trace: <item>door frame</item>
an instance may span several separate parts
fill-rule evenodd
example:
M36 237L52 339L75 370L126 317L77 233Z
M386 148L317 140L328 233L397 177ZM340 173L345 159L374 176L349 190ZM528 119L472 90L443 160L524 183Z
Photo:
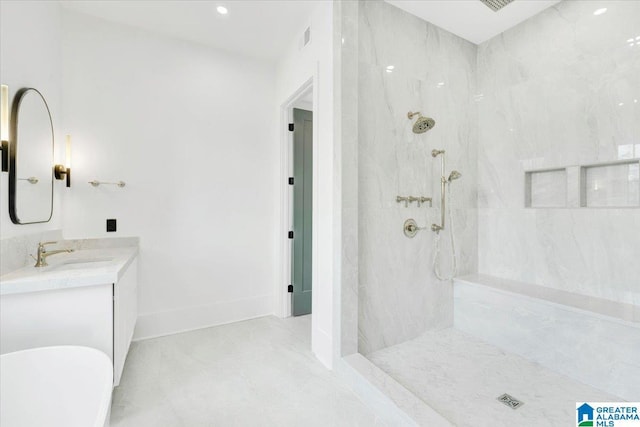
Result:
M291 295L287 289L291 276L291 243L287 235L292 226L293 216L293 188L288 183L288 177L292 176L293 170L293 132L288 131L288 124L293 122L293 109L295 104L311 90L313 95L312 110L314 123L312 136L313 140L312 147L312 234L312 289L316 290L317 276L317 252L316 248L317 236L316 222L317 218L317 193L318 149L317 145L318 137L317 114L318 109L317 94L317 76L311 76L280 105L280 179L279 183L281 196L280 204L279 253L278 272L276 280L275 300L275 314L279 317L283 318L292 316ZM314 291L312 297L312 319L317 307Z

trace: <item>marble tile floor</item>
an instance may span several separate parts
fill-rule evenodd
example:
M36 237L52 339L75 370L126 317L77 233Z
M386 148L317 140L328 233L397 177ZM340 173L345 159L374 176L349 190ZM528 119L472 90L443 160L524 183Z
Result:
M457 426L485 426L526 427L535 425L556 426L575 425L575 403L589 401L620 401L621 399L551 371L522 357L507 353L472 336L451 328L440 331L428 332L415 339L371 353L366 357L373 363ZM495 399L503 393L507 393L525 403L517 409L511 409Z
M384 425L333 372L329 371L315 358L310 349L311 316L282 319L270 316L261 318L132 343L120 385L114 392L111 416L111 427L167 427L300 426L380 426Z

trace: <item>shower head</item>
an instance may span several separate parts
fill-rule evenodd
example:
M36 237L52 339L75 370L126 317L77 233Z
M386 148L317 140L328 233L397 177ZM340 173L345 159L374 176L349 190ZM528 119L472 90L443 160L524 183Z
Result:
M429 130L435 126L435 122L432 118L424 117L420 117L413 126L413 129L412 129L414 133L419 134L423 133Z
M447 181L450 183L453 180L461 178L461 173L455 170L453 170L450 174Z
M407 116L409 119L413 119L413 117L417 115L419 116L417 120L414 124L412 129L414 133L419 134L424 133L429 130L435 126L435 120L431 118L427 117L423 117L420 112L409 112Z

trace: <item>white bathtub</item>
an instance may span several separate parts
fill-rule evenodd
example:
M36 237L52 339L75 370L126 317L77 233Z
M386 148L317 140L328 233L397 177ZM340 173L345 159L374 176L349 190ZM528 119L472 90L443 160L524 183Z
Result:
M640 392L640 307L566 292L535 285L517 282L481 275L471 275L454 280L454 323L456 328L473 335L506 351L517 354L576 380L628 400L637 400Z
M100 351L88 347L72 346L57 346L36 348L0 355L0 426L5 427L108 427L113 377L113 368L110 358Z

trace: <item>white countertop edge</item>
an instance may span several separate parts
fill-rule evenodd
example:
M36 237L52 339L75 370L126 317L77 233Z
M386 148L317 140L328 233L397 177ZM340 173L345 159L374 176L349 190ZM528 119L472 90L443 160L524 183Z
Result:
M54 290L58 290L117 283L137 256L139 252L138 247L131 246L129 247L93 249L84 249L68 254L54 255L49 259L50 267L44 267L45 270L39 271L31 266L25 267L0 277L0 296L21 294ZM113 257L108 266L90 267L81 269L63 270L52 272L51 269L69 260Z

